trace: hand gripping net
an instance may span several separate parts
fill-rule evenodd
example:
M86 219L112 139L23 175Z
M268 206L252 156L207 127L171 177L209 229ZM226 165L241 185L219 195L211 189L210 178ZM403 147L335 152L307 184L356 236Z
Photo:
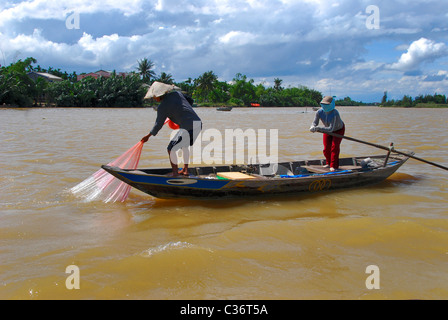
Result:
M124 202L127 198L130 192L131 186L111 175L103 169L100 169L91 176L71 189L72 193L85 199L86 202L101 200L106 203L119 201ZM130 149L114 161L108 164L110 166L118 167L122 169L137 169L142 150L144 143L141 141Z

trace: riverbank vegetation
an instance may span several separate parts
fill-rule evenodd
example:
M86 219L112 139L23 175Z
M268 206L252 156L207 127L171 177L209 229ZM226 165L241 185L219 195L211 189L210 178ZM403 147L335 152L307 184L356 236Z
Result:
M323 94L317 91L303 86L285 88L281 86L282 80L274 79L275 87L266 87L262 84L255 85L253 79L249 79L244 75L238 73L231 82L220 81L214 71L209 71L194 79L190 78L182 82L175 82L172 75L163 72L157 77L153 70L154 63L146 58L139 61L137 69L133 72L128 73L124 76L113 71L110 77L87 77L77 82L76 72L70 73L64 72L59 69L35 67L37 61L33 58L27 58L0 69L0 105L9 105L21 107L40 106L69 107L136 107L149 106L154 102L143 100L148 88L154 81L174 84L181 88L183 92L192 97L198 106L215 106L219 105L244 106L258 105L273 107L293 107L318 106ZM61 77L60 81L49 81L39 76L34 82L28 75L32 71L52 74Z
M147 58L137 61L138 65L135 71L123 75L112 72L110 77L94 77L88 76L79 81L76 72L71 73L50 67L45 69L38 65L36 59L30 57L0 68L0 106L6 106L29 107L33 106L70 107L137 107L152 106L156 102L143 99L147 90L154 81L158 81L178 86L188 95L194 99L196 106L227 106L240 107L251 106L274 107L318 107L323 96L321 92L302 86L283 88L281 79L275 78L272 86L266 87L265 83L255 84L253 79L249 79L246 75L239 73L229 82L219 80L217 75L212 71L205 72L195 79L190 78L182 82L176 82L171 75L163 72L158 77L153 70L155 64ZM444 95L420 96L413 99L407 96L400 100L387 100L387 92L385 92L381 105L386 107L390 106L399 107L446 107L447 100ZM349 96L336 101L336 106L360 106L376 104L353 101ZM59 77L59 81L49 81L41 77L31 80L29 72L47 73Z
M435 93L434 95L420 95L413 98L410 96L406 95L400 100L393 100L395 99L389 100L387 98L387 92L384 93L380 107L401 107L410 108L414 107L419 108L444 108L448 107L446 95L443 95Z
M350 98L350 97L345 97L345 98L334 101L337 106L373 106L378 104L376 103L365 103L361 101L355 101Z

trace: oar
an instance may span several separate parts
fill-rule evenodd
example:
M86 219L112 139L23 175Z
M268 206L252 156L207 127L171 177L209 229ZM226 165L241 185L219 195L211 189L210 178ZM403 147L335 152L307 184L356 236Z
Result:
M404 155L419 161L432 165L445 170L448 170L448 167L420 158L415 156L412 154L410 154L396 150L392 147L388 147L368 142L360 140L350 137L344 135L340 135L335 133L326 133L328 134L336 137L345 139L364 144L368 145L388 151L391 151L398 154Z

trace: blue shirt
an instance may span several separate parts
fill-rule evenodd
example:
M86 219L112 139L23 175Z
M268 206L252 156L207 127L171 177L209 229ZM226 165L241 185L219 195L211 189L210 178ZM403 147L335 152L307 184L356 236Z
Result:
M164 125L166 118L170 118L173 122L179 125L181 129L184 129L188 131L193 130L193 126L195 121L201 122L201 120L192 107L181 92L173 91L165 96L160 104L157 109L157 117L154 126L150 132L152 136L156 135Z
M329 133L337 131L343 128L344 127L344 123L341 118L339 112L335 109L330 112L326 113L322 108L316 112L315 119L313 123L313 125L317 127L319 123L319 119L323 123L325 127L320 127L319 126L318 131L325 133Z

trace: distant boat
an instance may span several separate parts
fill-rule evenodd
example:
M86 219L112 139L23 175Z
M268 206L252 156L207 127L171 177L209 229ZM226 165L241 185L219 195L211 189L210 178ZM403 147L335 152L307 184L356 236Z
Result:
M228 106L226 107L218 107L217 110L220 111L231 111L233 107Z

